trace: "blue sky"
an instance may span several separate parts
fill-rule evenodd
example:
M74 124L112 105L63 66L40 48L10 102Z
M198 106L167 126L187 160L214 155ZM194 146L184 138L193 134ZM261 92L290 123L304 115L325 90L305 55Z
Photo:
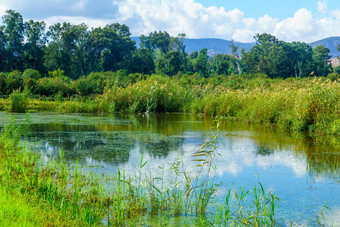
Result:
M157 30L165 30L174 36L180 33L185 33L188 38L219 38L244 42L251 42L255 33L270 33L282 40L289 41L299 41L310 42L332 36L340 36L340 0L334 0L218 0L47 0L0 0L0 15L4 14L7 9L13 9L21 13L25 19L43 20L49 25L59 22L67 21L74 24L85 23L92 27L104 26L111 23L123 23L129 26L133 36L137 36Z
M282 19L293 16L296 11L302 8L306 8L312 11L313 13L318 14L318 8L317 10L318 1L312 0L262 0L258 1L250 0L197 0L202 4L207 7L214 6L223 7L227 10L231 10L236 8L241 10L245 12L246 16L251 17L260 17L266 14L270 16L275 18ZM340 0L328 0L327 3L328 7L333 9L338 8L340 9Z

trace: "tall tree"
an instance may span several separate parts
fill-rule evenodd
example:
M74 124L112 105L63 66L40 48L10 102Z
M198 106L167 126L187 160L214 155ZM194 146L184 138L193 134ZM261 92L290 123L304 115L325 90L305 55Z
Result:
M150 33L149 36L144 36L143 34L140 38L141 46L143 48L147 48L153 50L154 52L158 49L159 49L164 53L166 54L170 49L171 38L169 34L165 31L165 32L160 31L158 32L155 31Z
M3 17L3 21L4 27L3 32L6 38L7 44L6 42L7 58L6 66L7 64L7 70L12 71L16 69L21 71L23 68L23 54L24 50L23 46L24 40L24 33L25 29L23 19L21 15L13 10L7 10L5 15Z
M155 64L153 59L151 50L147 49L140 48L134 52L133 55L132 59L130 63L129 70L130 73L137 73L150 74L154 73L155 69Z
M26 22L25 23L25 30L26 42L24 46L24 68L29 68L37 70L41 72L44 72L43 58L44 54L44 50L43 50L46 44L47 40L47 38L45 32L45 28L46 26L45 22L41 22L30 20Z
M312 56L313 58L313 50L311 46L305 43L298 42L294 42L290 44L291 46L291 52L289 56L289 58L293 67L295 77L299 77L300 78L304 76L308 76L312 71L312 67L313 61Z
M316 46L313 50L313 65L314 73L318 76L327 76L332 70L331 63L330 65L330 60L331 56L329 55L330 51L329 49L323 46Z
M7 41L4 31L4 26L0 26L0 58L0 72L2 72L6 71L7 67L6 62L7 64L7 53L6 49Z
M194 67L195 71L199 73L201 76L206 77L208 76L209 68L208 61L207 48L202 48L204 49L201 49L197 57L194 61Z
M125 25L120 27L116 24L113 25L109 25L103 28L96 28L92 30L89 39L89 53L91 60L92 65L91 67L91 71L115 71L119 69L129 69L129 63L133 56L133 51L135 51L135 43L129 36L130 33ZM118 27L121 28L117 30Z
M229 44L229 47L231 51L231 53L234 59L234 64L236 65L238 74L242 73L241 72L241 67L239 61L240 58L238 53L238 49L239 47L235 45L234 40L231 40Z

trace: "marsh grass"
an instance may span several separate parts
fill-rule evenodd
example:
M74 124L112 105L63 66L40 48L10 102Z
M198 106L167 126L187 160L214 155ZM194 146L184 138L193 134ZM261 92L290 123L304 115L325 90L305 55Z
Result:
M45 111L65 113L95 113L99 114L121 112L139 113L152 112L164 113L171 112L189 112L209 117L221 116L255 124L276 124L280 129L290 132L303 132L314 138L316 142L336 145L340 145L340 91L339 80L332 80L325 78L283 79L271 79L256 77L248 79L241 76L232 76L218 79L214 78L205 79L198 83L184 83L182 78L171 78L157 75L153 75L123 86L117 82L108 84L103 90L101 94L90 95L86 96L76 95L54 101L51 97L30 97L25 98L23 93L14 92L9 99L0 99L0 110L9 110L15 112L23 112L27 111L34 112Z

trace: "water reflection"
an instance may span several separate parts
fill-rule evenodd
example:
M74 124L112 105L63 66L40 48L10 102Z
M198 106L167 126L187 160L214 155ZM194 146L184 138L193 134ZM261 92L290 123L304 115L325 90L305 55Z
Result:
M192 171L192 160L191 153L198 149L214 125L212 120L205 120L193 115L174 114L170 115L120 115L108 116L76 115L32 114L31 132L28 143L46 159L58 159L60 151L63 150L65 158L71 165L78 161L84 167L91 167L100 173L115 172L118 166L124 171L134 173L142 156L147 162L146 171L153 172L160 166L167 166L175 160L181 157L185 171ZM226 185L233 183L237 186L247 185L251 187L258 182L257 175L265 186L277 193L283 202L280 213L303 223L320 210L327 200L330 207L336 211L340 210L340 150L333 147L317 145L302 135L290 136L268 127L252 126L235 122L221 121L220 126L220 135L217 146L218 151L221 155L216 161L217 180ZM9 116L0 112L0 125L8 120ZM221 196L227 190L225 186L218 189ZM24 119L24 115L14 115L19 121Z
M114 115L110 116L78 115L31 114L31 125L30 142L34 142L34 148L47 158L58 159L60 150L63 150L65 158L72 163L78 159L80 164L102 163L106 165L116 165L128 163L134 152L150 155L150 159L162 159L169 161L168 157L172 153L179 157L183 157L187 154L197 149L214 125L212 119L205 120L196 116L187 114L149 115ZM220 125L221 135L219 148L222 155L222 159L231 161L228 167L229 173L235 174L242 171L243 167L253 163L264 168L274 165L289 166L299 176L307 173L317 177L327 177L335 181L339 181L340 171L340 150L333 147L315 145L306 137L287 136L268 127L252 126L235 122L221 121ZM10 115L0 113L0 126L9 120ZM14 115L19 121L24 119L26 115Z

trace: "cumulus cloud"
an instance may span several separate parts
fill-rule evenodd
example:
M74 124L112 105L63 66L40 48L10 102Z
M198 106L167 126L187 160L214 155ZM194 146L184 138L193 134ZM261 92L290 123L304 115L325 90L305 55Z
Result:
M340 31L337 29L340 25L340 10L329 11L327 6L327 2L320 0L317 5L318 11L322 14L315 16L308 8L302 8L296 11L292 17L279 20L267 14L259 18L247 17L246 13L238 9L227 10L222 7L206 7L194 0L103 0L99 1L83 0L53 0L49 1L37 0L26 1L24 0L0 0L0 14L4 14L5 9L14 9L22 14L25 19L45 20L49 24L66 21L77 24L84 22L91 27L102 26L116 22L128 25L133 35L136 36L149 33L156 30L165 30L174 36L180 33L184 33L191 38L214 38L233 39L237 41L246 42L254 41L253 36L257 33L270 33L285 41L299 41L310 42L331 36L340 36Z
M317 30L315 20L313 20L313 17L311 12L306 9L300 9L295 13L293 17L289 18L286 19L278 23L275 27L274 34L275 34L282 39L287 40L295 40L305 36L306 37L310 37L314 35Z
M116 1L115 3L118 7L118 18L121 22L126 23L130 26L133 34L146 34L155 30L166 30L173 35L184 33L189 37L194 38L199 38L214 37L226 39L233 39L237 41L246 42L253 41L253 36L257 33L270 33L285 41L299 41L310 42L327 37L340 35L340 31L336 29L340 24L338 19L340 16L340 11L334 11L329 14L321 18L315 17L310 10L303 8L297 10L293 16L282 20L267 15L257 18L246 17L246 13L236 9L228 11L222 7L205 7L201 4L191 0L184 1L178 0L127 0L123 1ZM328 12L327 7L327 2L318 1L318 10L325 14Z

